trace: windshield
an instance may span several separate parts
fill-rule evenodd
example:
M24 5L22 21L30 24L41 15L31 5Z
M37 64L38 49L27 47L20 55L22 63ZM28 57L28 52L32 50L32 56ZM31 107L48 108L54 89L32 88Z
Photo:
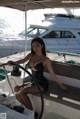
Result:
M30 27L28 30L27 36L30 37L37 37L45 32L47 29L36 28Z

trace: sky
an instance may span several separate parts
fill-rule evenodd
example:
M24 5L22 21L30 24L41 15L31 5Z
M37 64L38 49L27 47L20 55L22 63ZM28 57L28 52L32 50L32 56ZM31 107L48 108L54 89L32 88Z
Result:
M9 30L8 31L8 32L12 32L12 33L16 34L20 32L21 32L21 30L25 29L25 23L24 25L25 21L25 13L22 11L14 9L2 7L0 7L0 18L5 19L5 20L10 26ZM28 25L26 26L29 26L29 24L36 24L42 22L40 21L44 19L44 13L67 13L67 11L61 8L61 9L56 8L54 9L47 9L33 10L29 10L27 13L27 23ZM77 10L72 9L71 12L75 15L79 15L80 17L80 9L75 9Z

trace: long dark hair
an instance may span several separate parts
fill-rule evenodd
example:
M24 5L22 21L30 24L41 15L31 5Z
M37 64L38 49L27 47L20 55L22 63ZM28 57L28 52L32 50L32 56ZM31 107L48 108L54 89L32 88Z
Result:
M32 45L34 42L38 42L39 44L43 45L42 52L43 55L46 56L46 50L44 40L43 42L42 38L37 37L33 39L31 43L31 53L34 54L35 54L34 49L33 51Z

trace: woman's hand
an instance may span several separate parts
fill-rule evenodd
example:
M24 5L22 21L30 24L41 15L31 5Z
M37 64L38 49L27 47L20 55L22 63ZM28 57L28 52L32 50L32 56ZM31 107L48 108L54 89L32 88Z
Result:
M10 60L10 61L7 62L8 65L13 65L14 62Z
M60 86L63 91L68 92L69 92L69 89L63 85Z

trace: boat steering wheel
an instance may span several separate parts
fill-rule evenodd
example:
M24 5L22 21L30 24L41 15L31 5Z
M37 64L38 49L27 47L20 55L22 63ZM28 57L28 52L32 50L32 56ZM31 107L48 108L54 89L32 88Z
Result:
M40 96L41 100L41 109L39 114L37 118L37 119L41 119L43 114L44 108L44 102L43 95L41 91L40 87L37 81L31 73L23 67L22 66L15 63L12 63L13 66L17 66L18 67L27 73L32 79L36 85L39 91ZM2 64L1 63L0 67L4 67L5 69L5 65L9 65L6 63Z

